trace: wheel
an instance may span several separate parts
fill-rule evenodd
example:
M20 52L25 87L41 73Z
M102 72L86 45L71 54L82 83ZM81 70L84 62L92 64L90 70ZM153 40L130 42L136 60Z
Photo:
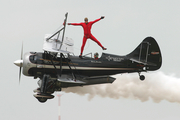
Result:
M43 103L47 101L47 99L45 98L37 98L39 102Z
M140 75L140 80L143 80L141 81L145 80L145 76L144 75Z
M36 93L38 94L34 94L34 98L35 96L37 99L40 98L51 99L55 98L53 97L55 96L48 94Z
M55 97L52 95L48 94L36 93L38 94L34 94L34 97L38 99L39 102L43 103L47 101L47 99L53 99Z

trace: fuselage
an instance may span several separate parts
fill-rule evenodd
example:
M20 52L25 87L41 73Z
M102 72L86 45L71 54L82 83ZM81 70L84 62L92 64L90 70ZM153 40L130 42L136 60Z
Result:
M108 75L112 75L120 73L126 73L142 71L143 67L142 65L135 63L134 63L125 56L118 56L110 54L103 53L101 57L102 58L100 58L96 60L93 58L89 57L85 57L82 59L76 56L72 56L70 55L66 58L62 58L62 63L60 57L55 57L53 58L50 54L44 53L29 52L24 54L23 63L23 74L27 76L41 77L42 75L46 74L50 74L50 75L55 77L56 75L62 71L62 74L71 74L72 72L77 75L86 76L95 76ZM60 66L62 66L62 69L60 69Z

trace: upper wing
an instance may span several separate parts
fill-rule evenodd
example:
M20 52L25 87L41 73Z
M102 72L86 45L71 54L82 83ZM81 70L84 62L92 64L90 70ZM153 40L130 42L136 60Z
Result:
M48 40L45 40L51 35L46 35L45 38L43 46L43 49L44 51L53 52L69 53L73 53L73 50L74 42L71 38L65 37L63 43L61 37L58 37L58 38L55 36Z

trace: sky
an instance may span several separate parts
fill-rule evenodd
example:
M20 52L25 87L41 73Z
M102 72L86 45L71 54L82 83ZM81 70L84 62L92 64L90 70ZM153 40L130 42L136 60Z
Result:
M23 53L31 51L42 52L43 40L45 34L50 34L58 30L63 23L65 13L68 12L68 23L74 22L78 23L83 21L85 17L89 17L89 21L105 16L105 18L94 24L92 28L92 34L108 49L104 52L97 44L90 40L87 41L84 51L84 53L97 52L101 53L103 52L120 55L126 55L135 49L145 37L151 36L156 39L160 47L162 54L162 67L157 71L143 73L146 77L145 81L140 81L137 73L130 74L114 75L117 79L113 84L93 86L69 89L65 89L66 92L56 93L55 94L62 94L61 101L61 120L72 120L70 119L87 120L110 120L108 119L118 120L122 119L129 120L135 119L144 120L176 120L180 118L180 74L179 63L180 59L179 55L180 51L179 46L180 34L180 1L176 0L150 0L152 1L144 0L91 0L87 1L83 0L45 0L33 0L29 1L19 0L1 0L0 9L0 30L1 42L0 46L1 52L1 66L0 70L1 76L0 119L9 120L15 119L20 120L58 120L58 97L43 103L39 103L33 96L33 90L38 87L36 79L22 75L20 85L18 78L19 72L19 68L12 63L20 58L22 42L23 42ZM75 55L79 55L82 42L83 32L82 28L77 26L67 26L65 36L72 38L75 44L74 51Z

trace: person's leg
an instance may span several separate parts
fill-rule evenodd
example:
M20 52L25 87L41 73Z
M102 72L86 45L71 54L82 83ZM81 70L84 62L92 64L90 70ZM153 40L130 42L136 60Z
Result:
M100 42L92 35L91 34L90 39L91 39L95 42L104 50L106 50L106 48L104 48Z
M81 51L80 56L82 56L85 44L86 44L87 39L88 38L84 36L83 38L83 42L81 47Z

